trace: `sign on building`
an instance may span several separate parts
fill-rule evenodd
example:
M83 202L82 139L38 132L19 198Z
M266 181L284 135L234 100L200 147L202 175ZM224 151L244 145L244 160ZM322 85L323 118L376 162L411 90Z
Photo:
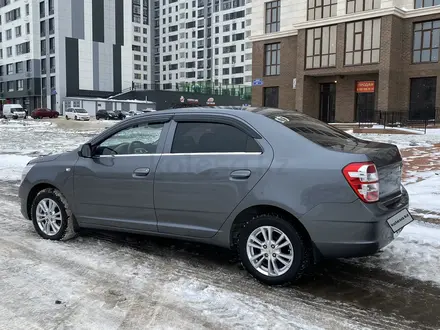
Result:
M357 81L356 84L356 93L374 93L375 91L375 81Z

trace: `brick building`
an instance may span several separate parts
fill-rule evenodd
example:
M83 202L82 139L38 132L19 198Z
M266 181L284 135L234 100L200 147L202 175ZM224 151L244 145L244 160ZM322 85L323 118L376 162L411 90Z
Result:
M436 117L436 107L440 107L440 68L439 55L440 33L440 0L277 0L273 1L253 0L252 27L253 55L252 73L255 85L252 89L252 104L256 106L272 106L287 109L296 109L328 122L352 122L376 110L404 112L412 119Z

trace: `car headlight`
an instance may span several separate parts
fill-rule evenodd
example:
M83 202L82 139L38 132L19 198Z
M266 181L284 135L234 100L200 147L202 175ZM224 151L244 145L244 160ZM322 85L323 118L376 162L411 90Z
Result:
M35 164L27 164L23 170L22 173L21 181L20 184L22 183L31 169Z

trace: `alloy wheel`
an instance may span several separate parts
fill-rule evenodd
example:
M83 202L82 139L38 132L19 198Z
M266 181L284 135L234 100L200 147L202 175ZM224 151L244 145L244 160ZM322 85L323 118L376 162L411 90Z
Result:
M271 277L275 277L280 276L288 272L292 265L294 260L294 251L292 243L286 234L278 228L271 226L262 226L255 229L249 236L247 240L246 247L247 256L252 266L259 272L264 275Z
M60 207L58 206L56 202L49 198L43 198L38 204L36 210L36 219L39 227L41 231L45 234L49 236L54 236L60 231L62 223L62 215Z

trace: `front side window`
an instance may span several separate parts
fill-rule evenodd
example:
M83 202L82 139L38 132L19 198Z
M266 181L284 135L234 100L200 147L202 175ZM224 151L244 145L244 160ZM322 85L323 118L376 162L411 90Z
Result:
M270 76L279 75L280 73L280 43L275 43L271 44L266 44L265 47L265 68L264 73L266 76Z
M280 1L273 1L269 2L266 2L265 7L266 11L265 16L265 33L269 33L278 32L280 31Z
M434 20L436 21L431 21L416 23L414 24L413 47L413 63L438 62L439 58L440 30L440 20Z
M254 139L239 129L233 126L220 123L215 123L186 122L182 123L178 123L175 133L171 150L171 153L220 153L243 152L261 152L261 149Z
M308 20L312 20L331 17L337 15L337 0L308 0Z
M306 69L332 67L336 67L336 40L337 28L336 24L331 26L327 26L315 28L307 30L306 49Z
M157 153L158 144L164 125L162 122L157 124L144 124L136 125L118 132L105 140L96 147L94 155L121 155L144 154L153 154Z
M349 23L346 24L346 40L345 61L345 65L355 65L377 63L379 62L381 25L381 18L378 19L368 20Z

